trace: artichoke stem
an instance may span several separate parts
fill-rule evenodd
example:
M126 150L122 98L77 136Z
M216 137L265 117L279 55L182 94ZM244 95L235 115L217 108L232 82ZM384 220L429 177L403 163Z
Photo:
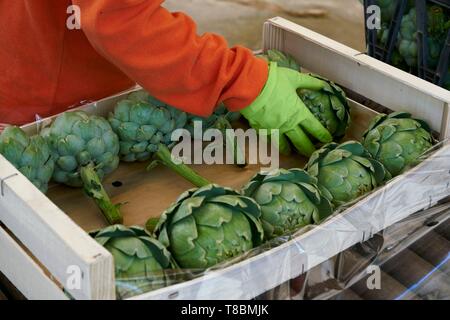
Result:
M243 150L242 151L239 145L238 146L238 141L237 137L227 135L227 129L232 129L232 127L228 120L223 117L222 117L217 120L217 121L214 126L215 128L221 130L222 134L226 139L226 149L228 152L228 148L227 150L228 145L232 145L233 147L233 156L234 162L237 166L241 168L246 168L247 164Z
M108 223L112 225L117 224L122 224L123 219L118 206L112 203L97 174L94 165L91 163L87 165L82 167L81 166L80 175L83 182L84 189L88 196L92 198L96 203L102 212Z
M169 149L164 144L160 144L158 150L155 154L159 161L172 170L190 182L194 185L198 187L202 187L211 184L211 183L185 164L177 164L173 162L171 153Z
M153 234L156 227L159 221L159 218L149 218L149 219L146 223L145 228L149 233Z

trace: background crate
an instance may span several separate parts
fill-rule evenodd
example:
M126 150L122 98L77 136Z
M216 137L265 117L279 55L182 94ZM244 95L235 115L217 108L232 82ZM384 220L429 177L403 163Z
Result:
M433 69L428 64L428 58L429 50L428 46L427 21L427 16L426 9L427 5L438 5L445 9L450 20L450 0L392 0L396 5L394 16L389 25L389 33L386 44L379 43L378 39L377 30L368 28L366 23L366 41L369 55L384 62L391 64L393 63L393 56L397 41L403 17L408 13L407 9L409 4L413 1L417 11L417 45L418 49L417 66L414 68L401 68L406 71L410 72L421 78L450 90L450 76L448 72L450 56L450 28L448 32L441 51L439 61L437 67ZM366 22L369 17L367 10L369 6L376 4L376 0L364 0L364 6Z

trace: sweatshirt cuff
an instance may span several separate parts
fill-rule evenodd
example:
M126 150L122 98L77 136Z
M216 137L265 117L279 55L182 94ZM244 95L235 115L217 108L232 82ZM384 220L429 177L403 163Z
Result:
M265 86L268 79L269 71L269 66L267 61L261 58L257 58L255 57L253 65L250 69L248 74L244 75L242 79L235 84L236 85L246 89L240 91L246 93L240 97L236 97L230 98L224 101L224 103L228 110L232 112L236 112L241 110L247 107L253 103L261 93Z

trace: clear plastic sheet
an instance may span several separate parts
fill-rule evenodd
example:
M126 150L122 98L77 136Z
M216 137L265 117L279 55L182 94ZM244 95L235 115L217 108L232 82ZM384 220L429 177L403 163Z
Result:
M172 270L165 272L164 277L154 289L166 288L159 290L149 298L214 299L376 299L450 299L450 240L450 199L446 197L450 183L449 168L440 165L447 142L437 145L424 156L419 165L385 185L348 205L338 208L334 214L318 225L309 225L292 234L277 238L254 249L244 255L206 270ZM441 241L440 248L431 259L426 253L430 250L414 249L418 252L425 251L421 255L410 248L415 241L438 227L445 227L439 236ZM128 279L117 279L117 292L120 299L130 298L149 292L147 288L130 286ZM367 281L379 282L380 288L371 288ZM187 286L183 290L178 286L167 288L181 283ZM368 279L373 274L379 278ZM172 290L173 296L165 294ZM197 284L189 286L193 281ZM442 180L436 179L442 175Z
M431 299L450 300L450 202L430 209L419 212L387 228L367 241L353 246L349 249L342 252L294 279L288 281L258 297L258 299L285 299L300 300L325 299L344 300L375 299L384 300L388 299L403 300Z

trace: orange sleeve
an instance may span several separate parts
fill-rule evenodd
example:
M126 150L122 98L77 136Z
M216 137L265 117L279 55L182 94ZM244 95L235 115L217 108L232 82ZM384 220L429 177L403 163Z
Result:
M230 111L237 111L251 104L263 89L268 76L268 67L266 61L254 57L251 51L242 47L229 48L224 38L214 34L197 35L195 22L183 13L172 13L162 7L163 0L73 0L73 4L80 6L81 18L81 28L97 51L157 98L180 109L194 114L206 116L212 113L217 103L224 102Z

